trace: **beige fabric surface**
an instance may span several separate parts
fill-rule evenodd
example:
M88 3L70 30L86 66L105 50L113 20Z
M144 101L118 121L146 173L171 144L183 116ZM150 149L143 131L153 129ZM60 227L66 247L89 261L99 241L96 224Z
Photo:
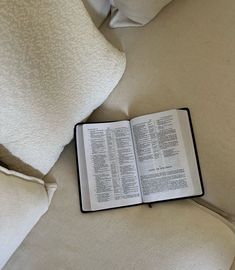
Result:
M32 175L33 173L26 164L38 170L43 174L47 173L57 160L65 145L71 141L73 134L73 128L76 123L83 120L104 101L119 81L125 69L125 55L108 43L92 22L81 0L72 0L68 1L58 0L26 1L2 0L0 6L0 93L1 100L0 113L0 159L12 168L17 166L17 170Z
M178 0L169 5L155 20L144 28L118 29L117 31L102 29L111 41L122 46L127 53L127 71L121 82L105 104L93 114L91 120L105 120L122 119L141 114L163 110L175 107L187 106L191 108L201 163L206 184L207 198L223 209L229 212L233 211L233 184L234 174L232 166L227 165L234 156L233 132L234 128L231 116L235 113L232 106L234 78L233 73L234 49L234 38L231 30L234 20L234 5L232 1L223 2L218 0L209 1ZM74 147L73 143L66 148L46 179L57 178L58 190L53 199L50 209L35 227L9 261L4 270L79 269L85 270L96 269L123 269L200 270L213 270L217 269L230 270L235 252L235 239L232 225L217 215L189 200L156 204L151 209L146 206L132 207L90 214L80 214ZM222 126L224 130L217 128Z
M230 270L235 270L235 258L232 266Z
M234 29L235 21L235 4L233 0L222 1L218 0L199 1L189 0L177 0L168 5L150 24L141 28L133 28L111 29L107 26L103 26L103 32L110 41L124 49L127 56L127 68L123 78L109 98L91 117L89 121L103 121L123 119L173 108L190 107L196 140L205 188L204 200L220 209L222 214L235 221L235 123L234 119L235 111L235 33Z
M99 27L108 15L111 10L111 16L109 26L113 28L120 27L131 27L142 26L146 24L154 18L161 10L165 6L173 0L112 0L82 0L91 17L96 26Z
M31 177L12 171L10 171L0 166L0 269L1 269L23 240L38 220L47 210L56 187L56 183L46 184L42 180Z
M79 269L83 270L98 269L106 270L115 269L139 269L151 270L155 269L168 270L213 270L218 269L229 270L235 253L235 234L225 221L189 200L156 204L151 209L146 206L139 206L87 214L80 213L74 146L73 142L67 147L47 178L56 178L58 183L58 189L54 196L50 209L47 213L34 228L7 264L4 270L14 270L18 269L31 270L48 270Z
M110 11L111 7L110 1L108 0L83 0L83 2L88 12L96 26L99 27L108 15Z
M173 0L116 0L110 0L112 7L111 18L109 24L109 26L113 28L122 27L133 27L142 26L146 24L154 18L161 10L165 6Z

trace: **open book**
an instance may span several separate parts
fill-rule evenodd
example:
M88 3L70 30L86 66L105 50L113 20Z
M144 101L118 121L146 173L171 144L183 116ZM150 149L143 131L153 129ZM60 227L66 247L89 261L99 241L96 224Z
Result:
M76 149L78 166L81 209L82 212L87 212L134 205L183 198L199 196L203 195L203 189L198 159L192 128L189 109L179 109L145 115L128 120L114 122L98 123L77 124L75 127Z

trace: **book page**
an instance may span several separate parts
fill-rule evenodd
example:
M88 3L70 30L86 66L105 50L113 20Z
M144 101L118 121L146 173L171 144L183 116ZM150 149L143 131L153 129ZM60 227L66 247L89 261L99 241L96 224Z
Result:
M142 196L144 202L158 201L191 196L195 195L195 191L194 180L191 174L183 139L178 114L178 110L172 110L164 112L151 114L135 118L131 120L132 130L138 169L141 185ZM197 183L199 178L196 178Z
M192 183L194 190L194 195L201 195L203 194L202 185L199 173L199 169L196 157L195 148L193 140L191 126L190 128L189 116L186 110L178 110L177 112L181 130L182 137L184 145L184 150L185 148L188 163L191 177Z
M76 139L77 149L78 167L79 171L81 196L82 207L83 211L90 211L91 209L90 197L88 183L88 179L86 161L85 157L84 140L82 126L83 125L77 125L76 128Z
M97 210L123 206L141 203L142 201L136 163L130 125L128 121L120 121L119 122L92 124L83 124L83 131L86 161L88 172L88 183L90 194L90 201L92 210Z

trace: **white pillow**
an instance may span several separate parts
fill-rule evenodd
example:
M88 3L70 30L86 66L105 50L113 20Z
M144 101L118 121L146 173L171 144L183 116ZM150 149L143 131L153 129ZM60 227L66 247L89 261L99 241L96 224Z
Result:
M146 24L150 21L159 13L161 9L173 0L116 0L110 0L112 7L111 19L109 25L109 26L113 28L120 27L125 27L142 26Z
M96 26L99 27L108 15L110 11L111 7L110 1L108 0L83 0L84 5Z
M0 19L1 30L0 43L0 94L1 98L0 115L0 141L1 145L0 160L13 168L17 165L21 172L29 173L23 165L27 164L44 174L48 172L58 158L65 145L72 139L74 125L88 117L93 110L103 103L120 79L125 69L125 55L111 46L95 27L90 18L81 0L31 1L24 0L14 1L2 0L1 4ZM12 156L18 158L17 162Z
M0 239L0 269L4 266L7 261L42 215L47 211L49 205L53 194L56 189L56 183L45 184L42 180L24 175L13 171L10 171L0 166Z

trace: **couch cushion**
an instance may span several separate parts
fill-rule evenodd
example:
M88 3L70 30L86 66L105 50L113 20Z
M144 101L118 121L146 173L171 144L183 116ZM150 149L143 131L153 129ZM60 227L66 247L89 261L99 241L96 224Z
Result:
M110 0L112 7L111 17L110 21L109 26L113 28L120 27L131 27L142 26L146 24L154 18L161 10L165 6L173 0L147 0L149 1L143 0Z
M47 210L56 187L55 183L45 184L42 180L21 174L14 171L10 171L0 166L0 269L1 269L32 228L39 219Z
M184 270L213 270L218 269L229 270L232 263L235 251L235 236L233 231L226 225L226 221L198 206L190 200L155 204L152 209L145 206L139 206L86 214L80 212L74 146L73 142L67 147L46 179L56 178L58 183L58 189L54 196L50 209L44 217L34 228L7 264L4 270L11 270L22 269L26 270L57 269L81 269L85 270L96 269L108 270L113 269L150 269L173 270L177 269Z
M33 174L28 165L34 168L43 174L47 173L57 160L64 146L71 141L73 134L73 128L76 123L83 120L104 101L116 85L124 72L125 64L125 56L108 43L92 22L83 5L81 0L25 1L27 0L14 1L2 0L1 4L0 19L1 32L0 43L0 95L1 99L0 114L0 160L10 166L28 174Z
M205 1L201 0L177 0L168 5L152 22L143 28L127 29L110 29L104 26L102 31L110 41L124 48L127 55L127 68L124 76L118 86L109 98L91 117L89 121L102 121L124 119L140 115L174 108L189 107L191 111L193 123L205 187L205 194L204 199L218 208L231 218L235 218L235 159L235 123L234 119L235 111L235 94L234 90L235 82L235 37L234 33L235 15L235 2L231 0L226 1L214 0Z
M96 26L99 27L108 15L110 11L111 7L110 1L108 0L83 0L83 2L88 12Z

